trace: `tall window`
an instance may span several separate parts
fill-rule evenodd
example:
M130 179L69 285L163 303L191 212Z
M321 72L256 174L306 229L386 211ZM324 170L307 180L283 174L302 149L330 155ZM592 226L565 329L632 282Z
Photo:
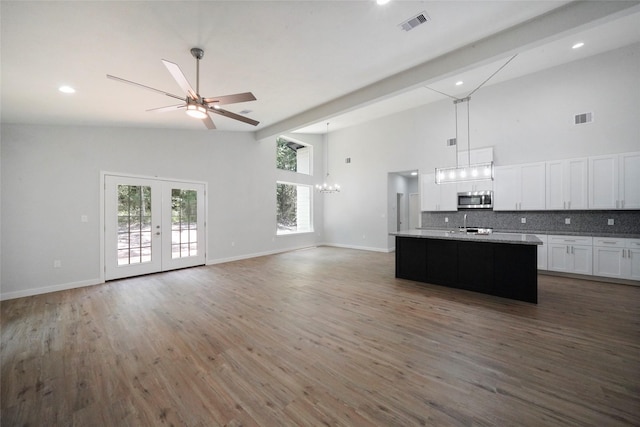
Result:
M300 185L282 182L278 182L276 190L277 208L277 234L287 234L313 231L311 216L311 201L312 187L307 185Z
M283 177L286 175L286 181L276 181L277 229L278 235L308 232L313 232L312 215L312 186L308 184L310 177L304 175L311 175L312 153L312 146L284 137L278 137L276 141L277 152L276 159L276 168L289 172L279 175Z
M296 141L282 137L277 137L277 156L276 163L278 169L287 170L309 175L311 172L311 153L312 147Z

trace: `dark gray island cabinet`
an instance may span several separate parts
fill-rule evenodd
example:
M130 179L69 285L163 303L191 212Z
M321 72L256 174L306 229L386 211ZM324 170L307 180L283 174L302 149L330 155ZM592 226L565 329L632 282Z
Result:
M396 236L396 277L406 279L468 290L537 304L537 245L542 243L537 237L530 235L495 233L488 235L476 235L435 230L410 230L391 233Z

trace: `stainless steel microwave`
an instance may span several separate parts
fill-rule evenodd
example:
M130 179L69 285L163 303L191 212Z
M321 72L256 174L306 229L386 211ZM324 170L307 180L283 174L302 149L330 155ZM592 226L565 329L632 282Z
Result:
M493 209L493 191L476 191L474 192L462 192L458 193L458 209Z

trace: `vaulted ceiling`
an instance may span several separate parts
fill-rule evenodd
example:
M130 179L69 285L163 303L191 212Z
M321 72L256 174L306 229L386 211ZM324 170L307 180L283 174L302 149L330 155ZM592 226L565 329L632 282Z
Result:
M177 95L184 94L160 60L165 59L178 64L192 85L196 85L196 63L189 51L194 46L206 51L200 65L200 94L206 97L252 91L258 100L226 106L228 110L245 115L260 122L257 127L216 115L212 116L219 130L256 132L259 138L287 131L326 132L326 120L332 120L332 130L444 98L426 86L457 96L467 93L488 77L515 54L519 55L489 83L502 81L640 41L640 7L638 2L496 1L392 1L380 6L373 0L351 1L109 1L105 2L47 1L1 1L0 6L1 32L1 122L144 127L207 130L200 122L179 111L158 114L146 110L177 103L174 98L105 78L108 73ZM430 20L408 31L401 29L401 23L423 12ZM63 94L57 90L62 85L74 86L76 94ZM570 46L581 40L586 45L575 51Z

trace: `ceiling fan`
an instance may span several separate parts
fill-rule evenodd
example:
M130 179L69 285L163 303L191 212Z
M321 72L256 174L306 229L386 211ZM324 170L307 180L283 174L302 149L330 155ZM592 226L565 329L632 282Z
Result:
M178 99L183 100L183 103L175 105L147 110L147 111L164 112L186 109L186 113L195 118L202 119L203 124L209 129L217 129L208 113L214 113L250 124L256 126L259 122L244 116L222 109L220 106L230 104L257 100L251 92L249 92L206 98L201 97L199 93L199 63L204 55L204 51L199 48L193 48L189 51L196 60L196 90L194 90L177 64L171 62L163 59L162 61L174 79L186 94L185 96L180 96L176 95L131 81L107 74L107 78L130 84Z

